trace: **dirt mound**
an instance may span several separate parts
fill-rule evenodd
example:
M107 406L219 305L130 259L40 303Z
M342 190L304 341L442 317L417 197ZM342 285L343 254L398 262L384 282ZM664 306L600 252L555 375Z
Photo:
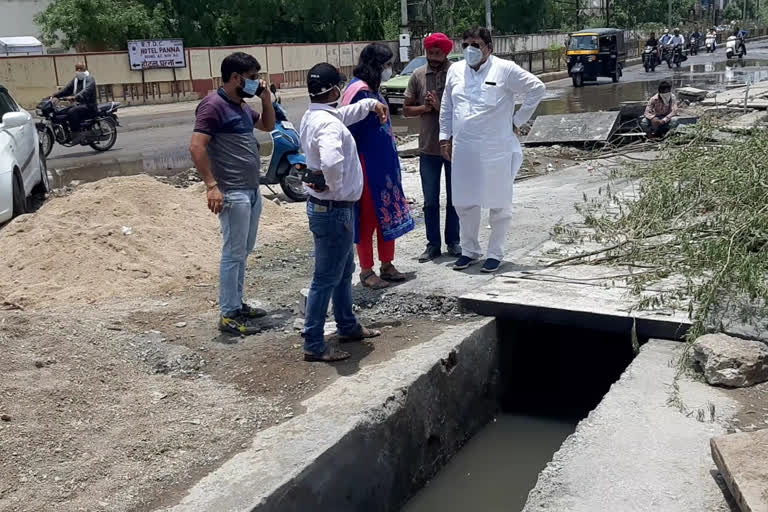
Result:
M217 277L220 242L218 218L207 210L202 186L178 189L146 176L108 178L80 187L72 195L52 199L35 214L18 218L0 232L0 253L4 256L0 269L0 301L25 307L39 307L63 302L93 303L109 299L163 294L187 288L201 282L214 283ZM266 242L286 231L284 208L265 200L259 239ZM281 226L270 226L279 221Z

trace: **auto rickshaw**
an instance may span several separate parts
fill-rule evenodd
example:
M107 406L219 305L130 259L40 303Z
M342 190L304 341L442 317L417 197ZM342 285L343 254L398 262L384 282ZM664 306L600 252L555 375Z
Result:
M610 77L614 83L619 81L622 75L627 55L623 30L611 28L602 28L598 29L588 29L571 34L568 43L567 51L568 69L569 75L572 79L574 87L582 87L585 81L597 81L598 77Z

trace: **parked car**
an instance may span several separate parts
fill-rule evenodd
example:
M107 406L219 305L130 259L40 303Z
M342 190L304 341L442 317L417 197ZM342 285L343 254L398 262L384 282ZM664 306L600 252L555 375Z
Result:
M391 113L396 114L399 109L404 105L405 97L405 91L411 76L415 70L427 63L426 56L421 56L411 60L401 73L382 84L381 93L387 101ZM453 63L463 59L463 54L457 53L451 53L448 57Z
M16 103L6 88L0 84L0 225L28 211L28 198L34 194L47 192L49 188L46 160L41 148L34 118Z

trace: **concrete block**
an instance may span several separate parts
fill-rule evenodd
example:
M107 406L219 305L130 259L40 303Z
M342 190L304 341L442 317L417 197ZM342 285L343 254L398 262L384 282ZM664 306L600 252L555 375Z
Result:
M676 90L676 94L683 99L686 99L692 101L701 101L708 97L709 91L692 87L683 87Z
M723 334L709 334L697 338L693 345L693 356L703 370L705 378L709 384L733 387L746 387L768 381L768 345L758 341L741 339Z
M768 511L768 429L755 432L734 434L720 437L716 437L711 440L712 457L733 496L742 512L761 512Z
M611 135L619 122L620 112L591 112L587 113L538 116L525 140L525 144L530 144L574 142L606 141Z

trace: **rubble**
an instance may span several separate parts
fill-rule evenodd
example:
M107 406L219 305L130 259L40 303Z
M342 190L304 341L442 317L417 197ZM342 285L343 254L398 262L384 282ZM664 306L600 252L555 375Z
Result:
M693 357L703 370L706 381L711 385L720 385L730 387L746 387L768 381L768 346L762 342L737 338L723 334L710 334L699 337L693 344Z

